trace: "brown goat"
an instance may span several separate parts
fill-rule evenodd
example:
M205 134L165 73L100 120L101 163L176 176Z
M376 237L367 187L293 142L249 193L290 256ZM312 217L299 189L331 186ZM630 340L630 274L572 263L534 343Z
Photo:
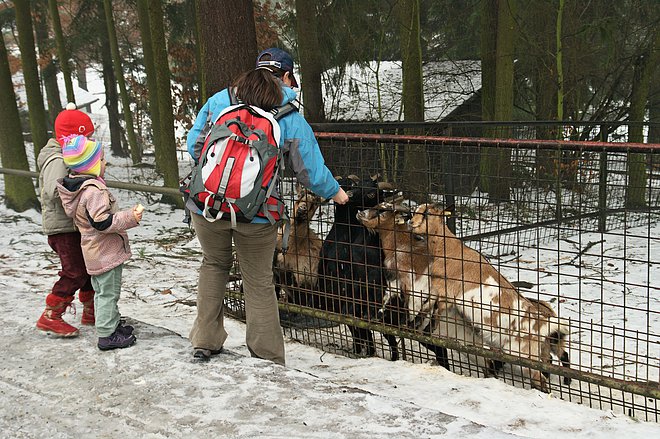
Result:
M420 329L428 325L428 320L422 324L415 322L418 313L411 307L413 292L421 290L426 292L427 297L430 286L427 275L433 259L427 251L425 242L417 240L407 224L408 216L410 212L408 208L390 203L382 203L374 208L361 211L357 214L357 218L370 232L379 234L381 245L384 255L384 266L390 278L388 291L384 297L384 305L388 304L396 294L402 293L404 301L408 307L408 324Z
M427 246L434 256L432 267L432 279L431 296L426 302L425 307L435 310L436 315L440 314L450 307L455 307L466 322L470 322L486 343L493 348L514 355L526 357L535 360L543 360L543 345L549 336L568 333L557 317L549 317L539 312L539 309L523 296L479 253L463 244L446 226L443 218L450 213L433 204L423 204L418 207L409 223L413 232L427 240ZM529 370L533 387L545 392L549 391L545 377L539 371Z
M423 294L429 297L428 289L430 288L429 273L432 258L426 251L426 244L417 240L415 236L411 233L407 222L410 212L408 208L386 202L374 207L358 212L357 219L372 233L378 233L384 257L383 265L387 273L388 287L379 313L386 323L399 324L401 320L406 320L405 324L419 330L431 332L432 327L430 319L422 320L418 319L419 313L410 308L414 294ZM448 352L446 348L429 344L421 344L434 353L439 364L449 370ZM416 293L421 289L427 293Z
M558 332L549 334L542 346L542 356L548 363L552 363L552 353L557 357L564 367L570 367L570 361L568 353L566 349L566 334L562 332ZM530 298L526 298L535 306L539 314L549 318L555 318L558 316L548 302L538 299ZM571 380L570 378L564 376L564 384L569 385Z
M287 251L282 253L283 227L279 228L276 249L276 257L274 263L274 270L279 283L286 291L288 300L301 305L308 305L312 291L316 290L318 282L318 271L319 257L322 241L318 234L310 227L310 222L319 207L325 200L298 184L296 188L296 196L293 208L293 214L290 220L290 232Z
M566 334L560 332L550 334L545 340L541 347L541 354L542 360L548 364L552 364L552 355L554 354L564 367L570 368L570 361L568 353L566 349ZM549 318L557 316L553 308L545 301L538 299L527 297L538 313ZM501 361L494 360L490 360L486 362L486 370L495 377L504 365ZM564 377L563 381L565 385L571 385L571 377ZM545 372L543 374L547 379L551 375Z

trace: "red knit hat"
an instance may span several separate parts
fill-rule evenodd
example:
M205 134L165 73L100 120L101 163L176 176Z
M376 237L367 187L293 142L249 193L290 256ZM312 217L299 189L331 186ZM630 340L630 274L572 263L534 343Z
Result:
M59 113L55 120L54 124L55 136L57 140L61 142L64 137L72 135L82 135L88 137L94 133L94 126L92 121L88 115L76 109L76 105L73 103L68 103L65 110Z

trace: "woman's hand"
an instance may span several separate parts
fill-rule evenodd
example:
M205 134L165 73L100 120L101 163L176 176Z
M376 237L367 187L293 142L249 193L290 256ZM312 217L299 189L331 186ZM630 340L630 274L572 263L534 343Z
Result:
M345 204L348 202L349 198L345 191L340 187L338 192L332 197L332 200L336 203L341 204Z

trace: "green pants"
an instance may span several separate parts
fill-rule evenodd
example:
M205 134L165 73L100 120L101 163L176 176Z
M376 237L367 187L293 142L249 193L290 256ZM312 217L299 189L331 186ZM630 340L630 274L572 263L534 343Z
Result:
M92 284L96 293L94 297L95 317L95 325L98 337L106 337L111 335L119 325L120 315L118 307L118 301L120 296L123 266L122 264L109 271L99 275L91 275Z
M277 300L274 290L272 264L277 234L276 226L269 224L238 223L235 229L231 229L231 221L221 220L209 222L199 215L193 213L192 222L202 248L203 258L199 279L197 298L197 316L190 333L190 339L194 348L201 348L214 350L222 347L227 337L223 322L223 304L229 272L233 263L232 244L233 239L241 269L246 313L246 344L252 356L272 361L279 364L285 365L285 352L283 335L279 320Z

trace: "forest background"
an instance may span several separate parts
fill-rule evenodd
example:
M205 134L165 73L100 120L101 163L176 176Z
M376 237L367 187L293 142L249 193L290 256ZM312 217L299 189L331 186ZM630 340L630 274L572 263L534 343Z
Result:
M629 142L659 142L660 123L660 2L653 0L594 1L556 0L326 0L320 1L182 0L1 0L0 5L0 128L0 157L3 168L32 169L25 152L24 133L29 133L36 153L45 144L55 116L63 108L56 74L62 72L68 101L75 101L73 82L84 89L86 68L95 68L103 73L113 155L130 156L134 166L142 165L145 152L154 152L156 169L165 187L178 187L177 148L182 149L185 132L200 107L210 95L227 86L240 72L252 68L256 52L270 46L282 46L294 55L302 81L303 112L310 123L332 120L333 114L325 114L324 99L352 64L373 70L377 92L381 84L378 67L387 60L401 63L399 121L425 122L425 103L434 97L424 96L424 65L441 61L479 60L481 121L541 120L546 121L627 121ZM39 206L32 179L7 174L5 204L19 212ZM628 169L632 189L644 178L644 157L630 155ZM492 201L505 200L509 191L494 179L481 179L481 190L489 193ZM483 175L497 175L493 170L506 168L508 158L504 149L501 154L482 163ZM414 147L406 150L406 170L413 173L423 156ZM22 74L26 103L17 101L11 75ZM538 138L564 138L564 130L550 127L536 132ZM643 191L629 191L626 201L628 207L645 204ZM180 207L181 197L165 195L163 201ZM375 120L382 119L380 92L377 93ZM578 131L570 136L576 140L585 140ZM508 136L502 130L485 136Z

